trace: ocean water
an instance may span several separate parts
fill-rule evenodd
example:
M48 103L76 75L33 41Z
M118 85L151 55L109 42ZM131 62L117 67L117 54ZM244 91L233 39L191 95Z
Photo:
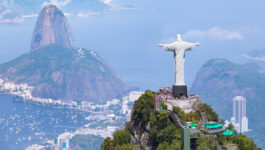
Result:
M0 150L22 150L24 149L32 144L39 144L46 140L50 140L54 139L60 134L67 131L73 131L82 126L90 122L84 119L87 116L91 114L88 112L81 111L63 108L54 108L50 106L42 106L34 104L25 103L13 101L13 96L9 95L0 95Z

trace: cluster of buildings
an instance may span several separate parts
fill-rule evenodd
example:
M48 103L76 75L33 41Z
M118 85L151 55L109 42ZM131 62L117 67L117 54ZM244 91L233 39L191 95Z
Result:
M4 79L0 78L0 93L9 94L10 94L18 97L14 100L18 100L27 101L33 102L45 104L49 104L56 105L72 107L77 106L77 102L73 101L61 100L56 100L48 98L41 98L32 96L32 90L35 88L32 86L30 86L26 84L17 84L13 82L11 82L6 79Z
M13 82L11 82L6 79L4 79L0 78L0 93L16 95L20 96L24 98L28 99L32 98L31 92L33 88L32 86L28 86L27 84L16 84Z
M80 103L75 102L77 101L69 100L62 100L60 99L56 100L49 98L41 98L32 96L32 90L35 88L26 84L16 84L5 79L0 78L0 93L10 94L16 96L15 100L28 102L44 104L57 106L71 108L78 109L84 111L96 110L97 109L103 110L107 109L111 106L117 105L120 104L121 100L117 99L112 99L114 100L109 101L108 100L106 104L95 104L92 102L87 101L83 101ZM131 110L128 106L127 104L131 102L133 102L139 98L144 92L138 91L133 91L129 93L129 96L126 96L122 98L122 108L121 113L130 116Z
M79 135L86 135L88 134L98 136L105 138L107 137L111 137L114 132L122 127L123 123L129 119L130 119L131 108L133 104L144 92L138 91L131 91L128 96L124 96L121 100L117 99L114 99L104 104L94 104L90 102L84 101L81 102L82 109L90 109L93 114L86 117L85 119L91 122L79 128L73 132L66 132L58 136L56 140L48 141L51 143L43 143L40 145L35 144L31 146L26 150L35 150L53 149L57 150L62 149L66 150L69 149L70 143L69 143L74 136Z
M128 118L131 114L131 109L128 104L130 103L134 103L138 98L139 100L139 97L143 94L145 93L141 91L133 91L131 92L130 92L128 96L124 96L122 99L122 108L120 113L128 116Z

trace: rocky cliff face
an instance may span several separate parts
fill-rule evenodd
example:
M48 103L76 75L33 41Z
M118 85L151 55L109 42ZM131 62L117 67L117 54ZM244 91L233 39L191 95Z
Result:
M143 122L137 123L133 121L132 120L128 126L127 125L128 130L132 133L131 142L133 144L139 144L142 149L147 150L151 150L152 148L152 140L150 136L150 124L148 124L145 126L144 127Z
M51 44L54 44L62 46L66 48L73 48L73 40L71 31L67 18L63 15L65 14L54 5L49 5L44 8L39 15L39 16L36 23L34 32L33 33L31 45L31 49L32 51Z

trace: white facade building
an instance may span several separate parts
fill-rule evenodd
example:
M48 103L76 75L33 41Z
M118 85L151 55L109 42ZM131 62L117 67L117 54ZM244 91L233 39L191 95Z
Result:
M60 150L69 150L70 144L69 146L69 141L72 137L72 134L68 132L66 132L58 136L57 140L58 144L57 142L58 145L57 145L59 149Z
M240 96L236 96L233 100L233 117L231 118L231 122L234 126L237 131L241 133L249 131L248 130L248 118L246 116L246 99L244 97Z
M134 102L139 99L142 94L144 94L144 92L140 91L134 91L130 92L128 96L124 96L122 99L122 106L121 113L123 114L127 114L129 117L131 114L131 110L128 105L129 102Z
M139 99L139 97L143 94L145 93L141 91L133 91L129 93L129 102L134 102Z
M195 104L200 102L200 99L198 95L190 94L187 95L187 97L179 98L174 98L172 95L172 89L168 87L164 87L166 88L160 88L158 93L155 96L155 109L156 111L160 111L161 109L160 104L163 103L167 105L167 109L171 111L172 111L174 106L181 108L185 113L188 113L194 111L193 109Z
M244 116L242 119L242 132L247 132L248 130L248 118Z

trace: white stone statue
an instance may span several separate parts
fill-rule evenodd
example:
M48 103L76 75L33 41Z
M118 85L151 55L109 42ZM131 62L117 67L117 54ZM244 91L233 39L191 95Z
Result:
M166 51L172 51L174 52L175 64L175 85L180 86L185 85L184 78L184 68L185 56L185 52L189 50L193 50L195 47L201 45L198 43L190 43L183 41L182 42L181 36L179 33L177 36L177 41L169 44L161 44L157 45L160 47L164 47Z

